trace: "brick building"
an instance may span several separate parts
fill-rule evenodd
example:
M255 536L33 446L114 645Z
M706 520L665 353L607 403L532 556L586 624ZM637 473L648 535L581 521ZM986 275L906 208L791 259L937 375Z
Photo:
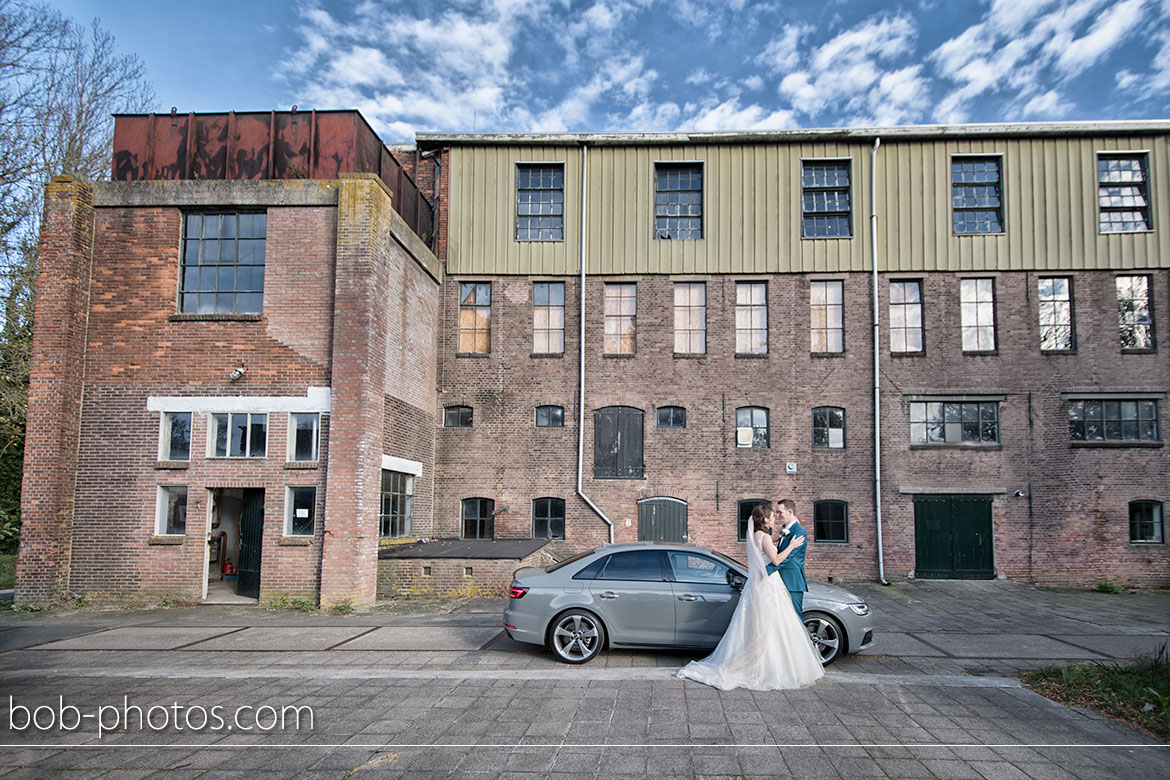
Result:
M711 134L421 135L413 149L385 149L353 112L118 118L113 183L49 183L34 349L18 600L63 596L208 598L228 558L240 569L238 590L362 603L389 592L501 583L518 563L616 540L684 538L735 554L753 503L791 496L810 533L809 573L838 581L890 577L1005 577L1046 584L1170 583L1163 513L1170 477L1160 418L1170 379L1165 348L1170 270L1170 123L1049 124ZM463 541L413 545L419 537Z

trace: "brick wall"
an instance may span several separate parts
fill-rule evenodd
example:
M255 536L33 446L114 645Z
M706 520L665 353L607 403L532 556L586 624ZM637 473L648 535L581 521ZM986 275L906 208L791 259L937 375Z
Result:
M467 596L502 595L516 569L526 566L544 566L550 563L547 555L539 550L522 559L459 559L445 558L433 559L395 558L379 560L378 569L378 598L421 596Z

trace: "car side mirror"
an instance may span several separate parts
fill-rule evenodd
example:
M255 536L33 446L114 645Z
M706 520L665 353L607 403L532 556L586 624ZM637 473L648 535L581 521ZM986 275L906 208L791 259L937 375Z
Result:
M729 568L726 575L727 584L738 591L741 591L746 583L746 578Z

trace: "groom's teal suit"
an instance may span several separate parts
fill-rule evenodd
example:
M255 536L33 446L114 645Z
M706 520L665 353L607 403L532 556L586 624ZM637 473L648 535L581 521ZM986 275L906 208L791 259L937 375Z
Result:
M803 598L807 588L807 584L804 569L807 540L807 534L799 522L793 522L789 529L790 533L783 537L778 546L777 552L781 553L798 537L804 537L805 543L793 550L780 565L768 564L767 569L768 573L779 572L781 578L790 593L793 604L798 617L802 617Z

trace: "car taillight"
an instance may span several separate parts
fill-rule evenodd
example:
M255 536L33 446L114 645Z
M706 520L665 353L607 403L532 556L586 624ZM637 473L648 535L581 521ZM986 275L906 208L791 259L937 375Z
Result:
M509 598L521 598L529 591L529 587L510 586L508 593Z

